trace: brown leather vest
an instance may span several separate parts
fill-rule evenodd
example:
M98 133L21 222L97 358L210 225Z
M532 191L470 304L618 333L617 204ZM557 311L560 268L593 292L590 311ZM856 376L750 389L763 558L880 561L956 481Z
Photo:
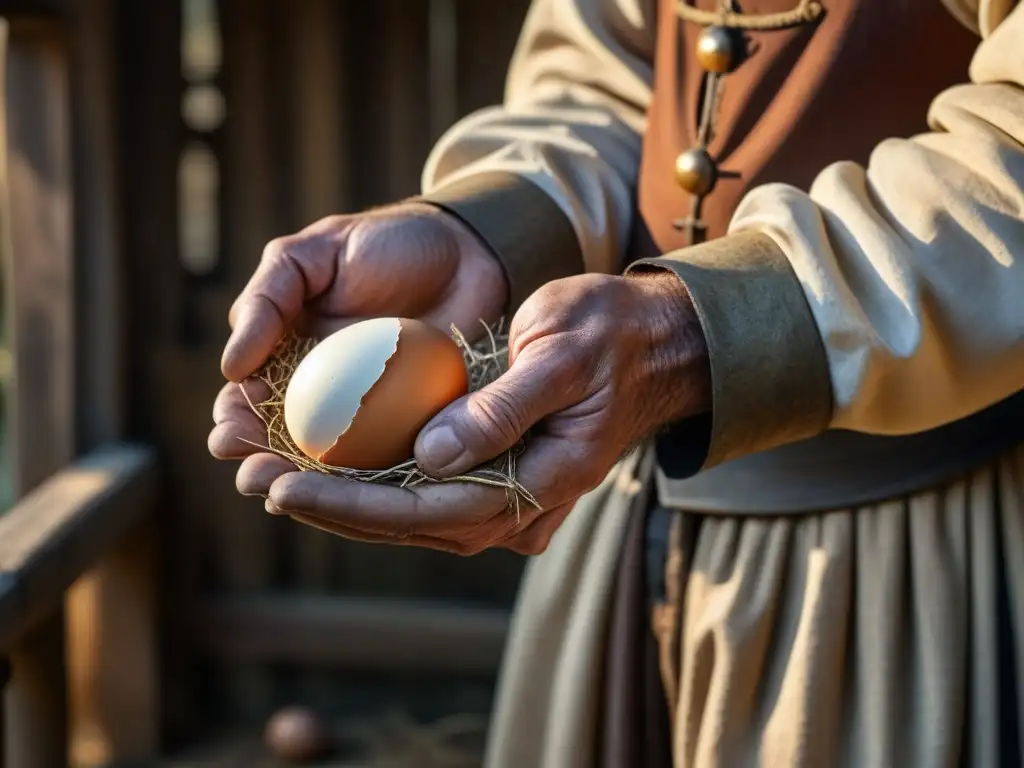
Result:
M702 229L678 228L672 222L690 217L693 196L679 187L674 176L675 157L696 144L707 75L697 61L695 47L703 27L679 18L675 0L659 0L659 28L655 63L654 96L645 142L638 194L640 216L634 231L632 258L652 256L689 245L694 237L714 238L724 234L738 202L750 187L781 181L807 190L817 173L832 162L847 160L866 162L873 147L885 138L910 136L927 130L926 117L930 102L943 88L964 81L978 38L956 21L938 0L819 0L825 13L811 24L780 30L745 32L746 57L732 72L722 75L720 95L706 148L720 170L719 182L701 202ZM672 435L659 440L659 489L664 505L707 511L769 513L811 511L865 503L929 487L1018 441L1024 434L1006 432L1006 419L1022 424L1020 396L976 416L924 434L894 438L839 432L728 463L691 478L674 467L688 462L675 456ZM739 0L736 10L751 16L792 10L799 0ZM722 0L686 0L701 11L720 11Z
M748 189L765 183L784 182L807 190L817 173L830 163L843 160L866 162L873 147L885 138L910 136L928 130L925 121L930 101L944 88L964 81L978 38L956 21L939 0L820 0L825 12L817 22L790 29L745 32L747 58L722 79L721 95L708 150L722 171L716 186L704 201L702 213L708 238L724 234L735 207ZM641 218L658 249L637 251L636 258L689 245L687 234L673 227L674 220L688 215L692 197L677 185L673 171L676 156L696 143L705 73L696 60L695 49L701 26L678 19L675 0L659 0L659 28L656 52L653 102L645 141L638 193ZM756 16L791 10L798 0L739 0L743 15ZM721 0L687 0L697 9L716 11Z

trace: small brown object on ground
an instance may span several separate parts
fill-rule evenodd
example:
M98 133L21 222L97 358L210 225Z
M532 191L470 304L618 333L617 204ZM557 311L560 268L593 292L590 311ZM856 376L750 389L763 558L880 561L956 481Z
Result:
M328 728L322 719L314 712L304 707L291 706L279 710L268 720L265 731L265 743L275 758L295 765L305 764L324 757L331 745Z

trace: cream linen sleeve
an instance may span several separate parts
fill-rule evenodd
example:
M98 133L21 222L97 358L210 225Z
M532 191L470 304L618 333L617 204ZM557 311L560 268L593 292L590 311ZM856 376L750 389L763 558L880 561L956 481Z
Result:
M458 215L489 244L504 267L510 283L512 312L534 290L547 281L585 271L620 273L635 206L635 189L647 110L651 96L652 58L655 39L655 0L533 0L512 60L502 105L467 116L443 136L430 155L422 177L422 197Z
M708 337L713 383L712 436L704 467L815 435L829 428L893 435L921 432L955 421L1003 400L1024 388L1024 5L1010 11L1005 0L974 2L975 27L984 37L970 65L969 82L939 94L929 112L929 134L880 142L865 167L845 161L824 169L807 192L780 183L755 188L740 202L726 237L635 266L671 268L687 283ZM966 0L948 0L964 9Z

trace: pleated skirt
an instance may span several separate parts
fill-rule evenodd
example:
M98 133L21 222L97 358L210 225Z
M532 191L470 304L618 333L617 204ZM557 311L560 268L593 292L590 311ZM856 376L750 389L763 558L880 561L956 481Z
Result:
M852 766L861 767L1022 766L1021 731L1024 726L1024 451L1023 447L943 488L869 507L779 517L710 516L656 509L643 461L623 466L573 512L547 552L531 563L524 581L503 668L486 768L641 768L729 768L745 766ZM654 602L644 554L644 516L670 513L675 544Z

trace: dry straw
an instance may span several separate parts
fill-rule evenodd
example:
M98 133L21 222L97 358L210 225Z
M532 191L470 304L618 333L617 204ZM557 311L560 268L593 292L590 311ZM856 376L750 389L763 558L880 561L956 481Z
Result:
M412 488L423 484L460 482L494 486L505 490L511 507L518 512L522 502L539 507L533 495L516 480L516 462L525 447L525 440L494 460L461 476L441 480L429 477L420 471L414 458L387 470L360 470L330 466L303 454L295 444L288 432L284 420L284 397L290 378L301 361L316 344L316 340L291 334L280 342L272 355L255 376L267 385L270 392L267 399L255 404L243 385L241 389L252 410L266 426L269 445L259 447L288 459L301 471L314 471L355 481ZM457 327L452 326L452 336L462 351L469 377L470 391L477 391L496 379L507 369L508 339L502 322L495 329L483 324L485 333L480 341L471 345Z

